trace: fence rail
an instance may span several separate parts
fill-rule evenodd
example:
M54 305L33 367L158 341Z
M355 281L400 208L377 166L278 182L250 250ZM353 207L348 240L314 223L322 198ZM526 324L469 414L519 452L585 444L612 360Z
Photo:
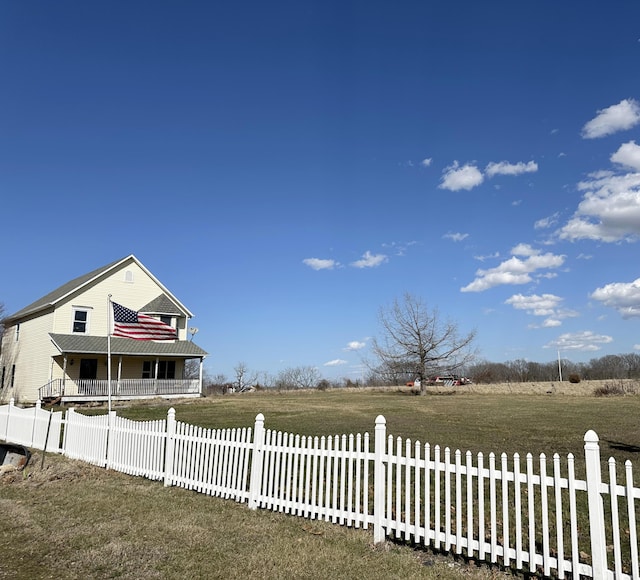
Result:
M47 425L47 448L64 453L68 457L203 493L246 503L250 509L261 508L353 527L372 528L375 543L394 538L539 575L558 577L640 580L637 521L640 516L640 488L634 486L632 463L626 461L622 475L614 459L609 459L603 479L598 437L592 430L584 434L585 479L577 479L574 457L570 454L564 463L559 455L532 457L472 454L387 436L384 416L377 417L373 442L368 433L323 437L312 437L265 429L263 414L257 415L254 428L206 429L175 420L175 411L170 409L166 420L134 421L115 415L86 416L69 408L65 417L42 410L39 403L32 409L19 409L12 403L0 407L0 439L43 449ZM60 429L63 425L65 433L60 447Z

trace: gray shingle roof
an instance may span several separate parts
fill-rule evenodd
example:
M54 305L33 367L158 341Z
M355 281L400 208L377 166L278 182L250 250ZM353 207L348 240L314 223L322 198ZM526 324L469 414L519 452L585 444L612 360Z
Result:
M172 296L171 292L164 287L139 261L134 255L130 255L76 278L66 283L15 313L5 318L6 323L12 322L55 306L58 301L79 289L89 282L105 274L115 267L129 260L133 260L155 280L166 292L156 298L145 307L147 312L152 312L158 314L173 314L193 316L191 312L174 297L170 298L167 293ZM166 308L166 312L159 309ZM153 306L154 310L149 307Z
M172 300L165 294L162 294L138 310L143 313L150 314L182 315L182 313Z
M125 259L123 258L93 271L78 277L66 283L22 309L7 318L7 321L25 316L51 306L61 298L99 275Z
M208 353L191 341L164 341L160 342L137 340L125 338L111 337L111 351L113 355L138 355L161 356L174 356L186 358L205 357ZM61 353L88 354L107 354L107 337L101 336L94 336L72 335L50 333L51 340Z

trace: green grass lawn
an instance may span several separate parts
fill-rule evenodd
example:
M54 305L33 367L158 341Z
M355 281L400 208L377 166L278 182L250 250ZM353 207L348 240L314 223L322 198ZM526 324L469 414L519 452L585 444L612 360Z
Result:
M617 397L498 395L461 394L414 396L407 389L350 391L334 390L323 392L274 392L227 395L189 402L131 406L116 409L119 415L134 419L164 418L170 406L175 407L177 420L211 428L253 426L257 413L265 415L265 427L305 435L330 435L368 432L373 435L377 415L384 414L387 424L387 434L462 451L506 453L535 454L545 453L548 457L557 452L563 457L572 452L581 465L586 430L592 429L599 435L603 461L612 455L617 461L636 460L640 457L640 396Z
M505 575L497 569L472 565L401 544L372 545L372 533L262 510L252 511L245 505L151 482L48 454L42 470L38 452L25 472L0 477L0 578L385 578L498 578ZM485 453L494 452L575 455L578 465L582 464L584 432L593 428L601 438L603 462L612 454L619 462L630 458L637 468L640 451L640 397L595 398L591 397L462 394L417 396L398 390L259 393L222 396L198 400L129 405L115 408L119 415L135 419L165 418L169 406L174 406L178 420L212 428L252 426L258 413L264 413L266 427L306 435L329 435L373 431L377 414L385 415L389 434L451 448ZM104 409L92 409L91 413L104 413Z

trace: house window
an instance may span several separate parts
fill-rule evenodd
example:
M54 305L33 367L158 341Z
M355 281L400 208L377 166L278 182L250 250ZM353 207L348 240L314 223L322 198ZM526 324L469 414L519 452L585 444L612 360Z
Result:
M173 317L165 315L161 315L160 318L161 322L173 327Z
M0 384L0 391L3 387L4 389L5 379L6 367L4 366L3 365L2 372L2 376Z
M176 365L175 361L166 361L162 360L158 362L158 373L156 378L161 379L175 379L175 373ZM143 361L142 379L154 378L154 373L156 365L155 361Z
M158 377L156 378L163 379L175 379L175 361L159 361L158 368Z
M89 309L78 309L73 310L73 321L72 332L80 334L88 334L89 314Z
M126 270L124 274L124 281L127 283L133 283L134 281L134 276L133 271L129 270Z
M16 327L15 337L15 339L16 343L19 339L20 329L20 323L17 323L15 329Z
M16 368L15 363L12 367L10 383L10 388L13 388L14 386L15 378L15 374Z

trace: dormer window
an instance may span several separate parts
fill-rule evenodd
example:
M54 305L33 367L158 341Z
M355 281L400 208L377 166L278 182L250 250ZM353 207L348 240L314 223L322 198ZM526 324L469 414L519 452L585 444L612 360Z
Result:
M124 274L124 281L127 283L133 283L134 281L134 275L133 271L129 270L126 270Z
M88 334L89 330L89 309L85 308L74 308L73 313L72 333L76 334Z
M173 317L171 316L164 315L160 315L160 321L164 323L175 328L174 324L173 323Z

